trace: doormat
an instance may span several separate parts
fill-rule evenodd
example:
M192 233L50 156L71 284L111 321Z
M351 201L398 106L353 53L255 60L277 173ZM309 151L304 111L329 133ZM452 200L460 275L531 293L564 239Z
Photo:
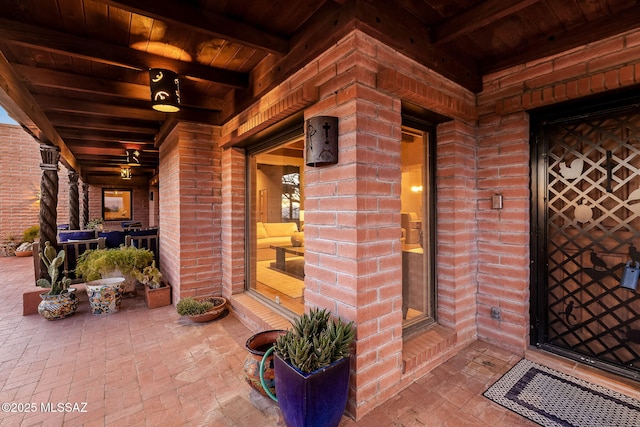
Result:
M484 393L485 397L543 426L586 427L633 427L640 426L640 401L608 389L559 372L524 359L518 363Z

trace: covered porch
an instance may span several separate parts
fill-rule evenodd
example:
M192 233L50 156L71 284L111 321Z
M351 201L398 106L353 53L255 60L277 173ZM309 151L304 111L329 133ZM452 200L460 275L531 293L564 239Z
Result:
M174 303L187 296L222 295L230 301L231 315L211 327L246 328L251 331L287 327L295 314L320 306L357 326L347 414L358 422L403 395L452 361L465 364L481 354L496 356L502 367L538 346L581 360L596 360L602 371L568 361L571 369L606 378L608 369L638 380L640 317L638 291L621 289L617 275L627 256L638 256L640 217L627 202L640 166L622 156L640 136L640 113L620 121L611 108L637 109L640 83L640 7L635 1L595 0L590 2L437 0L399 1L396 8L381 0L310 0L302 7L247 0L232 2L143 2L101 0L16 2L0 12L0 103L20 123L21 145L38 144L43 158L23 162L43 177L38 191L40 242L56 240L60 222L76 230L98 215L121 227L107 211L109 192L130 191L131 209L115 209L128 219L159 230L159 268L174 290ZM600 216L606 229L620 230L618 222L631 221L621 252L611 259L612 246L600 243L559 252L545 245L546 227L560 227L560 247L565 228L584 236ZM127 310L100 323L129 333L140 332L127 316L140 316L146 330L174 331L178 320L169 306L157 314ZM584 104L595 118L607 112L620 126L589 124L599 132L574 132L569 106L582 113ZM543 150L534 133L549 122L572 124L555 152ZM193 369L214 361L179 352L185 338L210 344L210 335L188 334L174 342L177 357L187 358ZM309 159L316 138L329 145L329 128L336 132L328 159ZM176 71L171 90L150 96L152 84ZM86 327L98 321L79 315L60 323L81 324L80 344ZM138 359L133 340L120 350L129 361ZM593 167L566 170L576 155ZM557 257L558 270L546 270L548 251ZM559 209L555 224L536 220L550 218L543 209ZM589 214L573 215L586 199L590 195ZM26 329L35 337L41 329L63 325L30 325ZM165 373L150 377L178 390ZM590 294L593 283L604 295L626 294L611 299ZM546 176L558 177L557 188L544 188ZM21 171L0 183L18 182L27 175ZM292 236L301 233L304 250L293 244ZM556 281L555 305L545 305ZM1 227L17 224L3 212ZM274 271L292 282L267 279ZM544 191L561 194L554 205ZM231 348L242 348L242 340L227 340ZM156 104L179 94L172 106ZM309 124L326 116L332 120L314 127ZM138 374L147 360L141 356Z
M36 315L22 316L22 291L32 289L29 273L32 268L30 259L0 256L0 279L4 295L0 302L0 330L4 339L0 351L0 401L35 405L35 411L3 412L0 419L1 426L70 424L87 426L136 425L174 426L178 425L245 426L283 426L277 404L253 391L243 378L244 345L251 332L232 314L209 324L193 324L180 318L171 306L148 311L141 299L127 299L118 315L99 318L88 313L86 299L73 317L64 320L64 331L59 322L48 322ZM532 426L537 425L482 397L482 393L521 357L490 344L476 341L358 421L343 417L340 427L385 425L472 426ZM591 380L634 397L640 397L635 385L600 376L567 360L555 359L533 351L527 357L568 373ZM78 404L76 411L46 412L40 409L50 403Z

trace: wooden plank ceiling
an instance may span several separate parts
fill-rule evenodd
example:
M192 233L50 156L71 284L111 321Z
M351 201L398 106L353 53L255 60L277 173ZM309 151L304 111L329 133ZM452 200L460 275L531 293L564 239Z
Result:
M103 184L119 182L119 168L125 159L124 148L142 149L142 165L134 170L134 178L143 184L157 173L158 157L156 141L164 123L175 118L220 125L356 27L475 92L481 91L482 74L562 51L640 26L640 7L635 0L307 0L303 1L247 0L0 0L0 104L38 140L61 147L64 164L78 171L86 182ZM175 115L156 112L150 106L148 69L152 67L170 68L180 75L183 109Z

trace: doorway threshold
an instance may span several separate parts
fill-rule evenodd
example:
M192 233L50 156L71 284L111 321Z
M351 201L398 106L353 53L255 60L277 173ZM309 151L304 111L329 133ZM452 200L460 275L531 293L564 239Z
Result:
M640 399L640 383L631 379L573 360L557 354L533 347L529 347L525 352L525 358L563 373L598 385L636 399Z

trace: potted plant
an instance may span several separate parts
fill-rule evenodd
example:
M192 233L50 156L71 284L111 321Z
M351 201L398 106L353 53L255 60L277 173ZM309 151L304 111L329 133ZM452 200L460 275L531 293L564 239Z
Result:
M1 255L5 257L10 256L15 256L15 250L18 245L16 239L14 235L10 233L8 233L5 238L4 243L0 244L0 251Z
M125 277L122 293L134 294L136 281L134 274L136 270L140 271L152 264L154 258L152 252L146 249L131 247L133 246L122 246L118 248L97 249L85 251L78 259L75 271L77 277L81 277L86 280L90 281L102 278L119 277Z
M91 229L102 230L103 228L103 219L101 218L92 218L87 222L86 227L87 229Z
M226 309L226 299L222 297L187 297L180 300L176 306L176 308L179 315L188 317L192 321L198 323L207 322L215 319L221 316Z
M324 309L312 309L295 320L293 328L284 335L278 338L275 345L265 353L261 367L261 373L266 360L275 349L274 369L275 381L278 398L272 395L265 389L272 399L278 402L286 425L290 427L316 426L333 427L338 425L346 406L348 396L350 368L350 349L355 333L353 322L346 323L341 320L332 320L329 312Z
M134 271L134 275L138 281L144 285L145 293L145 301L149 309L170 305L171 303L171 288L169 284L162 281L162 274L156 266L155 261L154 260L151 265L146 267L141 271L136 269Z
M24 230L23 234L22 243L17 247L15 252L16 256L20 256L24 257L28 256L32 256L32 249L34 240L38 237L39 233L39 225L34 225Z
M69 287L71 280L66 277L60 278L60 267L63 263L65 256L64 250L60 250L57 254L55 247L51 246L48 240L43 249L39 254L47 268L49 279L43 278L37 280L36 284L41 287L50 288L49 292L45 292L40 295L42 300L38 306L38 311L45 319L50 320L60 319L74 314L78 306L79 301L75 293L75 289Z

